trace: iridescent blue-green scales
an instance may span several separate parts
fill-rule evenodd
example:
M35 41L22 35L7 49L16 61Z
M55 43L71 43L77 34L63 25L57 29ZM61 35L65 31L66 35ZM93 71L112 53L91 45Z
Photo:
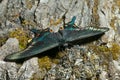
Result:
M39 35L34 37L27 48L22 51L11 54L7 56L6 56L5 60L16 60L25 58L33 56L37 54L39 54L51 49L65 44L67 43L68 44L74 41L79 40L90 37L102 34L109 30L110 29L103 27L105 28L98 28L100 29L90 27L82 28L82 29L76 26L75 27L75 22L76 18L77 17L73 16L72 20L65 25L63 30L60 30L57 32L56 33L52 32L49 31L49 27L48 30L39 31L34 29L30 31L34 31L32 32L36 34L35 35L39 34Z

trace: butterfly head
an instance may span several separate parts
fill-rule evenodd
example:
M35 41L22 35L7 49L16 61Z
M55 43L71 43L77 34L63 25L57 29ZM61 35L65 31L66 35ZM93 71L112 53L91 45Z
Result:
M63 30L65 28L59 26L63 26L62 25L61 23L60 25L54 26L49 27L49 32L54 33L58 32L59 30Z

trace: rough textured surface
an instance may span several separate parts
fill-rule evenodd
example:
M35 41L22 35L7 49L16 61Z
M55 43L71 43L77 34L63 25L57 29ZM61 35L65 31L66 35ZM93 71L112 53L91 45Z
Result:
M33 74L39 72L39 68L37 60L39 59L37 58L33 58L24 62L21 66L21 64L17 64L13 62L7 62L3 61L4 57L9 54L15 52L19 50L19 47L18 40L14 38L11 38L7 40L6 44L3 45L0 49L0 79L3 80L19 80L17 79L22 80L29 80L32 76Z
M17 39L15 38L9 38L6 42L0 49L0 60L3 60L5 56L11 53L16 52L19 50L19 43Z
M7 79L14 80L21 80L40 79L44 78L46 80L60 79L65 80L69 79L74 80L82 80L90 79L97 80L95 79L102 80L108 79L114 80L112 79L116 80L119 79L120 68L119 64L120 60L119 58L120 52L120 13L119 15L120 9L120 1L118 0L0 0L0 47L0 79L3 80L9 80ZM80 27L90 26L97 27L108 27L110 30L100 39L99 40L89 44L83 46L76 46L70 49L66 50L64 57L62 56L59 64L55 64L51 62L53 61L47 57L44 57L42 61L46 61L44 65L48 64L52 64L51 67L52 67L48 72L47 68L51 65L49 65L45 68L41 69L40 65L42 66L42 62L41 64L39 64L40 60L37 58L32 58L20 64L12 62L7 62L3 61L4 57L7 55L20 50L19 47L19 43L23 44L16 39L14 38L10 38L9 33L10 32L15 30L21 28L27 32L28 30L32 28L41 29L41 30L46 28L49 27L56 31L60 28L59 27L63 26L63 22L62 17L66 12L66 17L65 22L66 22L70 21L73 16L77 16L76 24ZM58 62L54 62L59 63L59 59ZM22 39L23 40L26 38Z
M72 48L67 50L67 55L64 56L61 60L59 64L49 70L47 74L44 79L47 80L56 80L60 79L65 80L107 80L105 79L110 80L114 80L114 79L116 80L120 78L119 74L120 72L120 66L118 65L119 63L119 61L116 61L111 58L112 59L107 59L103 58L106 56L104 54L107 52L104 53L104 52L100 55L96 52L95 51L95 50L91 51L90 49L89 51L87 47L86 49L84 45L83 47L76 46ZM99 50L99 49L97 46L96 49L97 50ZM104 55L105 56L104 57L102 56ZM108 56L109 58L111 57L109 56Z

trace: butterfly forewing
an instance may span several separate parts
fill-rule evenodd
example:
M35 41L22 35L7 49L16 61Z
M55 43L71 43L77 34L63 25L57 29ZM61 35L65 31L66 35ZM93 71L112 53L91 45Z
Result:
M42 35L42 37L38 37L38 39L35 39L37 40L32 43L31 44L29 47L22 51L8 55L6 58L6 60L15 60L24 58L32 56L43 52L53 48L59 46L60 42L59 44L59 40L61 37L62 36L58 33L51 33L47 34L47 35L43 37Z

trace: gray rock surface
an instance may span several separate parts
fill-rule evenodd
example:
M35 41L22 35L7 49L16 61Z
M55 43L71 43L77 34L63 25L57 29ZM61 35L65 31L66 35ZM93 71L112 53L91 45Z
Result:
M19 43L17 39L15 38L9 38L6 42L1 48L0 46L0 60L2 60L6 57L5 56L14 52L17 52L19 49Z
M10 54L19 50L19 46L18 42L19 43L17 39L13 38L11 38L7 40L6 44L3 45L0 49L0 79L3 80L28 80L33 77L31 76L35 73L39 72L38 59L39 58L33 58L24 62L21 66L21 64L17 64L14 62L6 62L2 60L4 59L6 55Z
M110 59L112 60L107 60L107 61L109 65L110 66L104 65L104 61L106 61L106 59L104 59L104 57L97 55L97 53L91 51L87 51L89 50L84 46L78 47L80 46L74 46L73 48L69 49L67 49L67 55L65 55L62 59L61 57L60 63L49 70L45 76L44 80L115 80L120 79L120 74L119 76L120 70L119 60L117 61Z
M19 28L30 29L32 28L41 29L41 30L46 28L49 27L56 31L60 28L59 27L63 26L63 23L61 19L64 14L66 13L66 17L65 22L66 22L70 21L73 16L76 16L77 18L75 23L80 27L92 26L95 27L108 27L110 30L100 39L96 42L94 42L91 44L97 43L96 47L101 45L105 43L105 47L106 45L110 50L109 55L107 55L108 51L107 52L107 53L103 55L104 52L94 52L94 49L89 48L88 44L81 48L81 46L74 47L70 49L67 50L66 55L62 58L61 59L60 63L55 66L53 66L48 72L46 71L48 70L39 68L38 58L35 57L28 60L21 64L10 62L3 61L6 55L19 51L19 43L17 39L13 38L9 38L4 45L0 47L0 80L29 80L34 77L32 76L37 73L37 78L43 78L43 76L45 80L49 80L60 79L65 80L69 79L74 80L83 80L90 79L95 80L96 78L100 80L111 79L119 79L120 68L119 63L119 59L120 58L116 59L111 58L110 55L115 58L119 56L120 50L119 52L120 46L120 13L119 15L120 9L120 1L118 0L0 0L0 37L3 36L1 37L8 35L8 32L14 30L12 29ZM91 56L94 56L95 61L93 60L92 60ZM106 65L103 65L100 63L107 64L107 68L106 69ZM110 58L111 59L107 59L107 57L110 57ZM117 46L113 46L116 45L117 43ZM104 50L103 46L102 49Z

